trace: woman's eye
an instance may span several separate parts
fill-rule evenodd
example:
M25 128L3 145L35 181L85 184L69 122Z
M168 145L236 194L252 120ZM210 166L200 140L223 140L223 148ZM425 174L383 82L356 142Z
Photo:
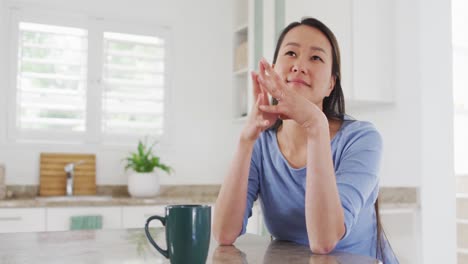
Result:
M296 56L295 52L291 51L289 51L285 53L285 55L290 56Z
M317 61L315 60L324 61L320 58L322 57L317 56L313 56L312 55L311 60Z

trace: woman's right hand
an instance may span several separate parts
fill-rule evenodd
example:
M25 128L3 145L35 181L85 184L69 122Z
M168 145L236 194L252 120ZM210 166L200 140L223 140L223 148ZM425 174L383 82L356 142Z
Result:
M272 126L277 119L277 115L270 113L264 112L259 110L259 105L269 105L268 96L267 92L262 90L259 83L258 78L258 74L254 72L251 72L251 76L253 84L253 88L254 104L247 120L246 124L243 129L241 135L241 140L251 141L255 141L259 136L261 132Z

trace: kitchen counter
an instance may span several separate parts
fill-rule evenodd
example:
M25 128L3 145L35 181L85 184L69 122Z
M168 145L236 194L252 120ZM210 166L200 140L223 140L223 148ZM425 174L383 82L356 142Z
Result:
M104 197L96 196L94 200L93 197L84 197L81 200L78 195L76 198L68 199L60 197L54 201L54 198L49 199L45 198L40 198L18 199L0 200L0 208L20 208L43 207L81 207L85 206L88 207L119 206L146 206L157 205L180 204L210 204L215 202L216 197L166 197L144 198L120 197L113 197L106 199L101 199Z
M115 197L107 199L101 199L98 195L94 201L92 197L86 197L87 199L81 200L78 196L76 199L64 200L43 199L37 198L0 200L0 208L24 208L47 207L47 208L54 207L92 207L115 206L148 206L157 205L180 204L214 204L216 200L216 197L163 197L147 198ZM384 203L380 202L380 210L384 211L386 210L403 209L407 209L411 210L420 208L417 203Z
M160 195L152 198L134 198L130 197L125 192L127 187L115 187L107 188L107 190L98 192L98 195L85 197L76 196L69 199L67 197L47 198L36 197L37 193L37 187L30 188L26 195L17 190L20 195L4 200L0 200L0 208L23 208L46 207L85 207L120 206L146 206L176 204L214 204L216 200L219 190L219 185L208 185L204 186L190 185L185 186L162 186ZM380 210L407 209L413 210L419 208L418 195L418 190L414 188L381 188L379 198ZM103 189L98 186L98 190Z
M117 230L79 231L0 234L0 262L12 264L23 263L35 263L39 264L64 263L70 264L87 263L103 264L108 263L170 263L147 242L143 229L121 229ZM219 264L226 263L266 263L271 264L282 263L305 263L314 264L325 263L332 264L336 263L351 264L377 264L378 260L368 257L337 252L330 255L312 255L308 247L288 242L274 241L255 235L247 234L240 237L233 246L220 246L212 239L210 243L210 250L208 256L207 263ZM153 228L152 232L157 242L161 244L162 248L166 248L165 243L164 230L160 228Z

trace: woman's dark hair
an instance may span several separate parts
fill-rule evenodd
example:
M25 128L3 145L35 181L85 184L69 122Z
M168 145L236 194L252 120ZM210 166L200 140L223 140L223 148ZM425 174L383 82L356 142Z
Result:
M273 64L275 64L277 59L280 48L287 33L294 28L303 25L311 27L316 29L323 33L330 43L332 48L332 74L335 79L335 85L329 96L323 99L323 111L328 119L344 120L345 112L345 103L343 91L341 85L341 64L339 46L335 36L331 30L324 24L320 21L314 18L304 18L299 22L293 22L283 29L276 44L273 60ZM379 204L377 198L374 205L375 209L377 234L376 249L376 258L380 258L384 262L384 253L385 241L381 240L386 236L382 226L379 211ZM277 130L282 124L282 119L277 119L274 125L269 129ZM279 103L274 97L271 103L275 105Z

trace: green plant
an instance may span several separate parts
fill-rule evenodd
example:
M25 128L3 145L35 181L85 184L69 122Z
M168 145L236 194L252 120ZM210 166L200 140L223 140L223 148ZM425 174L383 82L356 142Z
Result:
M161 169L169 174L174 170L170 167L160 162L160 158L152 153L152 150L156 142L152 144L148 149L146 139L144 143L140 140L139 140L137 152L130 153L130 156L125 159L127 161L127 165L125 166L125 170L128 170L130 168L136 172L143 173L153 172L155 167Z

